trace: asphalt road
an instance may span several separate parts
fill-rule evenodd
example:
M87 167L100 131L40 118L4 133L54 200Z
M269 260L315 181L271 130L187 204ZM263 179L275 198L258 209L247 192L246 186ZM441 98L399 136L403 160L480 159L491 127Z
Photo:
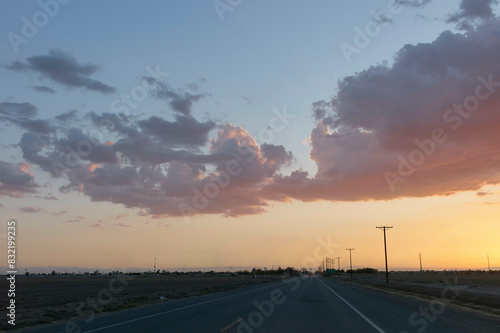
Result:
M435 332L443 333L478 332L500 332L500 318L469 310L448 306L444 303L419 300L409 297L336 281L331 278L310 277L291 279L279 282L175 301L99 315L92 318L84 318L75 322L64 322L17 331L22 332L58 333L67 332L75 333L162 332L221 332L225 333L276 332ZM453 290L447 290L443 297L453 298Z

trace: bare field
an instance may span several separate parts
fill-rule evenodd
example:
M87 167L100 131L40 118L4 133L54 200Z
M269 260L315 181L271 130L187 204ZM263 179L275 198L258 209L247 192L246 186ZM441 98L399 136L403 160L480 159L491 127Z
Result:
M354 276L353 282L358 283L371 285L379 288L396 290L418 295L422 295L431 297L435 299L446 299L446 300L478 309L482 309L495 314L500 315L500 274L457 273L449 272L442 273L391 273L389 276L389 284L386 284L385 274L378 273L373 275L361 274ZM344 275L342 279L346 281L350 280L348 276Z
M488 274L466 273L421 273L390 273L389 277L391 281L407 282L432 284L445 282L445 280L452 281L456 280L458 285L474 287L500 287L500 274ZM375 281L379 280L385 282L385 274L379 273L375 275L359 275L360 278L367 279L371 279Z
M16 328L37 324L78 317L85 317L90 318L96 313L126 308L158 302L171 300L240 288L254 284L250 276L227 276L151 275L147 276L129 275L119 275L115 276L103 275L99 276L20 276L16 277ZM255 283L263 283L273 281L280 278L260 276ZM1 279L1 290L7 290L6 279ZM0 298L1 304L6 304L6 295L1 294ZM1 329L13 328L2 321Z

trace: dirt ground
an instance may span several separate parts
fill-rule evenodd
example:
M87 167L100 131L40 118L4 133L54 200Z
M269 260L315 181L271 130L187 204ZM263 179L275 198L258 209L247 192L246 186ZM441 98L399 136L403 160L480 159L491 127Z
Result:
M16 280L16 328L37 324L78 317L85 317L95 313L120 309L159 302L229 290L253 285L251 276L223 276L155 275L143 276L137 275L63 276L18 276ZM280 277L267 277L259 276L255 283L263 283L273 281ZM6 278L1 278L0 283L0 290L8 290ZM12 328L2 317L0 329L8 329ZM1 293L0 298L0 304L7 304L6 293Z
M386 284L385 274L378 274L372 275L364 274L354 275L353 282L358 283L371 285L378 288L402 291L410 294L426 296L435 299L445 299L450 302L483 310L500 315L500 274L456 273L449 272L443 273L400 273L391 273L389 276L389 284ZM349 276L345 275L341 279L350 281Z
M482 287L500 287L500 274L495 274L459 273L421 273L390 273L390 281L410 282L415 283L428 283L430 284L442 282L446 280L453 280L456 278L459 285ZM385 281L385 274L377 274L375 278Z

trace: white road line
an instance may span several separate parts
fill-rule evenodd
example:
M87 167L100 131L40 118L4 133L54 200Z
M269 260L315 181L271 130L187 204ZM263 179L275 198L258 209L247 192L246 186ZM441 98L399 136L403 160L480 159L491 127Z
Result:
M374 323L348 302L337 293L329 287L322 281L319 278L318 281L319 281L334 294L339 298L351 308L367 322L376 330L380 333L385 333L385 331L383 330Z
M274 282L273 284L258 288L232 295L226 296L211 300L205 301L171 310L166 311L150 315L122 322L106 326L83 332L84 333L88 333L100 331L109 328L115 327L150 318L170 313L205 304L228 298L252 292L266 288L276 285Z

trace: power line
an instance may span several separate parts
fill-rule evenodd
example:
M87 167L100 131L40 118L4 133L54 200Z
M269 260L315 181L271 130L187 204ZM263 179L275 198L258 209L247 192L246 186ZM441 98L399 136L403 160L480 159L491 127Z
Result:
M352 250L356 250L353 248L349 248L345 250L348 250L350 253L350 273L351 281L353 277L352 262Z
M457 186L463 188L459 190L454 190L459 193L439 199L432 198L420 206L401 216L397 219L398 223L408 222L416 218L427 214L446 203L465 194L467 190L470 190L493 175L498 172L495 168L492 173L488 173L485 178L483 173L486 172L500 162L496 161L491 165L486 165L487 163L500 155L498 154L493 156L485 163L479 166L461 179L450 185L443 193L451 192ZM476 180L476 182L469 182L466 178L472 175L472 180ZM475 176L474 173L485 166L484 170L479 171ZM436 203L436 205L429 207L425 207L433 204Z
M389 229L394 228L391 226L384 226L380 227L375 227L384 231L384 242L385 256L386 274L386 283L390 282L389 281L388 276L388 269L387 254L386 237L386 230Z

